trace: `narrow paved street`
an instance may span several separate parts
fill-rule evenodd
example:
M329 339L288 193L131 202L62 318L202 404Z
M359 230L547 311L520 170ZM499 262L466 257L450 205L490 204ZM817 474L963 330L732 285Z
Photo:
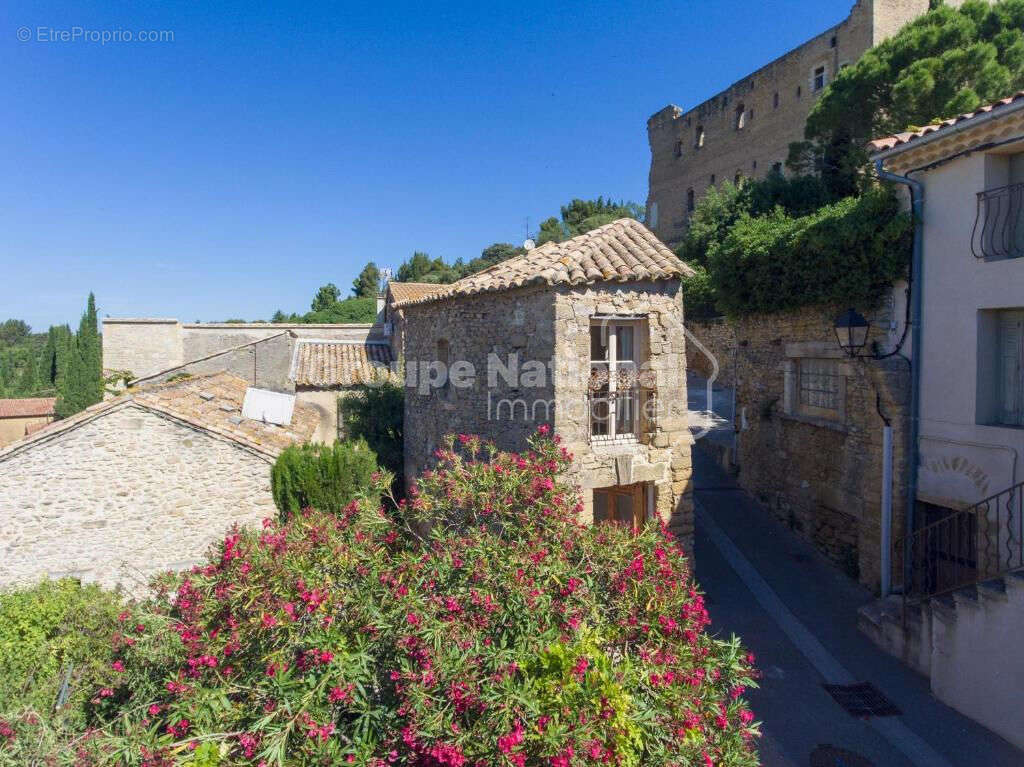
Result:
M870 593L846 577L806 543L768 515L698 448L694 453L696 493L698 507L695 545L696 575L706 594L714 630L724 635L738 634L755 654L762 674L761 688L750 693L752 707L763 724L762 757L766 767L851 767L916 765L920 767L1018 767L1024 764L1024 755L1002 739L936 700L930 693L927 680L876 648L856 628L856 609L873 598ZM901 711L901 715L862 720L848 714L823 688L823 683L844 684L870 681ZM845 750L844 755L825 758L826 745Z

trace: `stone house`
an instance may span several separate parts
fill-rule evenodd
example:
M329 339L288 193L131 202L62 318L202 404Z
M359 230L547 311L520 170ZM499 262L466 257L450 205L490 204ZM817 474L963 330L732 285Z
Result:
M923 129L878 139L869 146L879 170L919 183L918 211L921 270L913 288L921 301L912 361L920 377L916 401L918 436L909 446L915 501L909 542L896 541L894 582L901 584L905 599L891 598L861 609L860 626L876 642L929 677L931 689L938 698L1024 749L1024 710L1019 703L1024 664L1016 639L1024 632L1024 350L1024 91L977 110Z
M0 399L0 447L20 439L43 427L54 420L56 398L30 398Z
M309 441L318 423L317 413L303 403L294 403L290 418L281 418L279 425L243 416L247 393L251 393L246 381L224 372L143 387L103 402L69 418L54 423L0 450L0 510L5 522L0 535L0 587L65 576L138 591L154 572L188 567L200 560L206 548L233 525L255 524L276 513L270 490L270 465L287 445Z
M540 424L550 424L574 457L570 478L581 488L586 521L611 521L632 525L656 516L668 522L689 550L692 544L693 520L690 453L692 437L688 428L681 277L689 271L642 223L623 218L565 242L547 244L454 283L395 304L404 315L405 405L405 476L411 479L430 465L433 453L446 433L474 433L493 440L501 449L520 450Z
M657 236L667 243L680 241L695 205L707 190L719 183L759 177L784 168L791 142L803 141L806 118L825 87L842 68L855 62L870 48L895 34L902 26L928 11L929 0L857 0L846 19L741 79L700 104L687 110L670 104L651 116L646 124L651 155L646 219ZM958 6L962 0L947 0L947 5Z

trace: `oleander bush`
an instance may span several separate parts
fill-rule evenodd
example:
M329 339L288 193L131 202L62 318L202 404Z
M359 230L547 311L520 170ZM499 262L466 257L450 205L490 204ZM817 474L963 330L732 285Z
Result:
M756 672L737 639L720 640L707 633L708 617L685 557L668 531L654 524L640 531L579 525L580 499L561 478L570 458L556 441L538 433L524 454L503 454L474 437L463 436L439 450L437 468L422 475L408 501L392 510L364 500L350 503L340 515L309 510L228 535L205 566L155 582L157 596L123 617L106 678L92 696L92 730L53 761L142 765L405 765L423 767L638 765L755 766L758 726L743 697ZM26 725L9 744L31 736Z

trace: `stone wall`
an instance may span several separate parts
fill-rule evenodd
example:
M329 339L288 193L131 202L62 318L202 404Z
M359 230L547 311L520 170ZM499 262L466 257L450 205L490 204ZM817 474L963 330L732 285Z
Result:
M219 323L182 323L175 319L148 319L104 318L102 338L104 370L130 371L134 378L147 378L181 365L289 332L296 338L355 341L387 341L382 324ZM287 378L289 358L281 370L263 375L269 379L278 380ZM251 368L248 374L238 373L248 378L252 377Z
M697 343L688 343L686 349L686 358L687 369L707 378L714 376L716 383L725 386L732 386L735 380L734 361L736 347L735 327L723 317L701 320L687 320L686 324Z
M153 319L107 318L103 320L102 333L103 369L110 371L130 371L134 376L146 375L178 365L185 361L181 333L181 323L175 319Z
M551 423L575 457L570 478L582 488L587 522L593 519L591 489L640 482L652 482L654 511L668 521L689 549L692 542L691 438L686 421L685 349L678 281L579 288L530 288L406 306L405 354L406 394L405 417L405 471L410 480L433 462L432 454L445 433L476 433L494 440L503 449L520 451L539 424ZM661 411L645 443L591 447L587 403L591 317L596 314L643 315L647 318L646 344L657 380L659 401L683 407L682 412ZM473 386L419 389L423 369L443 355L446 341L448 362L467 361L476 373ZM488 356L492 354L509 368L511 354L518 363L519 376L510 383L501 374L488 381ZM542 384L533 386L529 376L542 366L546 369ZM528 369L527 362L541 364Z
M688 328L721 358L732 358L739 428L735 459L740 484L784 522L807 537L832 560L869 587L878 587L880 560L882 451L883 412L894 428L894 538L901 534L905 496L909 395L909 365L901 355L882 360L843 358L836 344L832 326L838 309L827 308L709 323L690 322ZM798 367L803 360L832 360L842 379L841 412L835 419L808 415L800 407ZM873 327L888 327L885 313L873 317ZM725 324L734 335L722 331Z
M656 515L668 522L687 550L692 551L693 519L691 447L693 440L688 427L686 376L686 346L678 281L621 284L601 284L580 289L562 288L556 292L556 399L555 431L563 437L567 449L574 455L573 478L583 491L585 521L593 521L592 489L639 482L652 482L655 495L653 504ZM640 352L655 375L657 407L638 445L591 445L589 415L585 406L590 365L590 326L593 315L645 316Z
M545 375L545 385L524 387L516 375L511 382L496 374L493 387L488 385L488 355L493 354L506 366L512 354L521 366L530 360L548 366L553 358L555 331L555 300L551 290L534 288L416 304L404 308L406 330L404 340L406 388L404 423L405 447L405 477L412 479L433 463L433 453L446 433L476 433L494 440L502 450L520 450L539 424L553 422L549 404L554 402L554 387L550 375ZM423 371L439 359L439 343L446 343L448 363L465 362L472 366L475 375L472 386L422 387ZM516 403L516 419L507 419L512 403Z
M671 104L648 119L648 136L651 153L647 215L648 226L666 243L681 240L688 219L687 192L692 189L696 202L708 188L728 179L762 177L777 164L784 168L790 142L802 141L805 121L820 92L814 84L814 69L824 66L826 81L831 81L842 66L855 63L867 49L895 33L904 24L928 10L928 0L858 0L845 20L735 83L687 112ZM698 147L697 130L703 128L703 144Z
M269 460L228 441L130 404L107 412L82 425L29 444L0 458L0 509L5 523L0 531L0 586L31 582L44 577L71 576L112 586L120 583L137 592L152 573L191 566L232 524L255 524L276 513L270 491Z
M198 375L222 371L227 371L249 382L252 386L279 392L293 393L296 386L288 379L294 347L294 337L291 331L280 331L270 337L226 349L162 371L154 375L133 380L132 385L160 383L182 375Z

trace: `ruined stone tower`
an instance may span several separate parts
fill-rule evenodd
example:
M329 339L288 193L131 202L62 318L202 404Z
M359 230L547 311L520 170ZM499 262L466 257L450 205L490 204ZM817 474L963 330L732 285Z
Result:
M928 10L928 0L859 0L846 19L721 91L708 100L686 111L675 105L666 106L648 119L648 137L652 155L647 203L647 224L664 242L679 242L695 204L709 187L724 181L765 176L773 167L784 168L790 142L802 141L804 124L813 104L838 70L857 61L865 51L898 31L902 26Z

